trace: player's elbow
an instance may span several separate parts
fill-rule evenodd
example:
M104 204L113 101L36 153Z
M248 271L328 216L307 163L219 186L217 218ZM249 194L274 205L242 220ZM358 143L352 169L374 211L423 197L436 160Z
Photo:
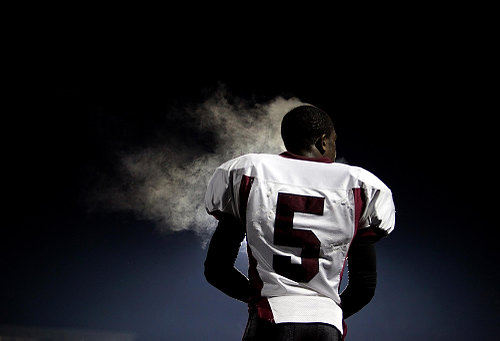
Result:
M362 301L363 305L367 305L373 298L375 294L375 288L373 287L364 287L358 291L358 293L360 301Z
M353 291L355 292L355 295L363 306L369 303L373 299L375 292L377 281L377 277L376 272L365 272L363 273L353 273L350 279Z
M211 262L205 262L204 267L204 275L207 282L216 287L218 287L218 284L223 276L221 273L221 269L217 266Z
M217 276L216 272L212 266L209 262L205 262L204 267L204 275L207 282L213 285L216 281Z
M375 294L375 288L371 288L367 290L366 297L367 301L370 302L373 298Z
M359 307L363 307L369 303L373 298L375 294L375 286L373 285L369 285L366 283L353 283L353 285L351 285L351 291L352 295L355 299L356 302Z

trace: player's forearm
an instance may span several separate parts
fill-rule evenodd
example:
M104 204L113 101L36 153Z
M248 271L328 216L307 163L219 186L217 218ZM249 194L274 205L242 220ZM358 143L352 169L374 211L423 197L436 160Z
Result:
M208 282L215 287L227 295L243 302L248 303L250 295L250 284L248 278L235 268L225 269L212 269L205 267L205 276Z
M349 252L349 282L347 286L340 296L344 320L359 311L370 302L373 297L375 292L377 276L376 269L376 259L375 246L371 244L353 243Z
M228 216L220 216L218 226L212 237L205 262L205 277L209 283L229 296L247 303L250 296L250 284L248 278L234 267L241 243L244 238L244 230L237 220Z
M345 289L340 296L344 319L345 319L356 313L369 303L373 297L375 292L376 280L376 273L365 274L364 278L353 279L351 283Z

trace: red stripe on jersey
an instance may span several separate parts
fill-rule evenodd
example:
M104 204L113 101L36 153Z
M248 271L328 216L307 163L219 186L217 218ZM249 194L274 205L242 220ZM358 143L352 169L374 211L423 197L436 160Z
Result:
M255 177L251 177L244 175L243 174L242 179L240 184L239 193L239 211L241 220L246 226L246 211L248 200L249 194Z
M355 207L355 232L353 238L353 240L355 236L359 226L359 222L361 218L362 213L364 209L365 203L365 199L361 190L361 188L354 188L353 191L354 195Z
M360 218L364 208L365 203L365 199L360 188L353 188L354 202L355 209L354 226L354 231L353 236L351 240L351 245L357 233L359 225ZM345 263L347 259L347 254L345 260L344 258L344 262L340 275L340 280L341 282L342 278L345 266Z
M348 328L346 323L344 319L342 322L343 326L343 330L342 341L344 341L346 337L347 333L347 328Z
M249 268L248 272L250 283L254 293L250 299L248 306L249 312L254 309L257 309L257 313L259 318L266 320L270 322L274 323L274 317L269 303L267 298L261 296L261 291L263 287L263 282L258 273L257 268L257 260L253 256L249 245L247 243L247 250L249 261Z
M353 236L351 240L351 245L357 233L361 216L364 209L365 203L365 199L361 188L353 188L354 202L355 211L354 218L354 231ZM344 341L347 333L347 325L344 319L343 322L343 327L344 331L343 333L342 340ZM339 288L340 290L340 283L341 283L347 257L347 253L343 265L340 275Z
M263 287L263 282L258 273L257 268L257 261L253 256L249 245L247 243L247 250L249 262L249 266L248 273L251 286L254 292L249 301L249 310L253 309L257 309L258 317L274 323L272 311L267 298L261 296L261 291ZM239 193L239 211L242 222L244 223L246 229L246 212L249 195L254 179L255 178L243 175L240 186Z

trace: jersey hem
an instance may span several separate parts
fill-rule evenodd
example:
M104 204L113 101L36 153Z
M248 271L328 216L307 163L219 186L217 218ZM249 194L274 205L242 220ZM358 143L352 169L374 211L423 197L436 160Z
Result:
M342 310L334 301L327 297L317 296L289 296L269 297L268 301L271 308L275 323L324 323L332 325L343 333L343 328L342 319L343 315Z

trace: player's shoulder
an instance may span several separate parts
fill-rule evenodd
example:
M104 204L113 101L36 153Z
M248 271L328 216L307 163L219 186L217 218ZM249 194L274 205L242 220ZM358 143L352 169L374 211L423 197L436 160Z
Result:
M351 172L358 180L362 184L382 191L386 191L391 192L390 188L380 179L375 175L371 172L361 167L355 166L349 166Z
M269 154L265 154L249 153L236 157L225 162L218 167L221 169L230 170L238 168L247 168L276 157L275 155Z

